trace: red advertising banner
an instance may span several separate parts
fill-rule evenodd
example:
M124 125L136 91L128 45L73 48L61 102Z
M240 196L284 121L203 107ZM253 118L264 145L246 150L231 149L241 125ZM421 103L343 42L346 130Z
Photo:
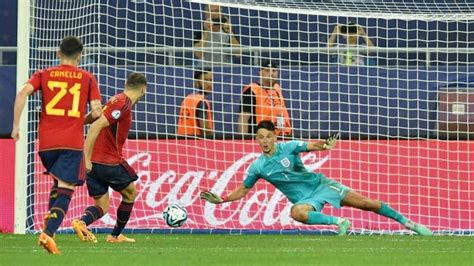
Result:
M15 164L15 141L12 139L0 139L0 173L1 171L0 180L0 232L13 232L14 226L14 212L15 206L14 202L15 184L14 174Z
M128 161L137 171L139 179L136 183L138 194L128 228L168 228L162 218L162 211L168 204L178 202L188 210L189 218L183 229L255 229L270 230L293 229L321 229L326 227L303 225L292 220L289 215L291 205L282 194L264 180L260 180L243 200L217 205L207 203L199 199L199 192L208 189L219 194L226 194L241 184L246 170L250 163L259 156L258 146L252 141L174 140L129 140L126 147ZM386 202L414 221L428 225L432 230L474 230L474 176L471 164L474 160L474 142L466 141L371 140L367 141L340 141L334 151L302 153L302 159L309 169L319 172L371 198ZM349 208L335 209L327 205L323 211L327 214L346 217L352 220L353 228L361 230L399 230L403 228L395 222L375 214ZM48 192L51 185L50 177L41 174L42 167L38 162L35 187L34 208L35 229L39 229L47 206ZM64 225L68 226L73 218L79 217L91 201L84 186L76 190ZM99 227L112 227L115 223L115 212L121 198L115 191L111 199L110 213L93 225Z

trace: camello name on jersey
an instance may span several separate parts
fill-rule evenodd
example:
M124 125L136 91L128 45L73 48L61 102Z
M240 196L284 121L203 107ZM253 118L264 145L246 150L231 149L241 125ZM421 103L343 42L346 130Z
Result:
M71 71L51 71L50 73L50 77L58 77L65 78L78 79L82 79L83 73L79 72Z

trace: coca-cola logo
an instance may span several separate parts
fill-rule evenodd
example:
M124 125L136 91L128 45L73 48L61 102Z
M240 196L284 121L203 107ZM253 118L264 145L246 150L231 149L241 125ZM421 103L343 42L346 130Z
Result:
M150 169L150 162L158 160L158 158L153 158L151 154L146 152L141 152L128 157L128 163L136 168L139 178L136 183L138 195L135 202L143 202L145 207L155 212L147 212L147 216L137 217L132 217L129 222L133 223L134 219L145 220L161 217L161 211L171 203L179 203L188 209L191 219L187 223L205 223L212 226L219 227L238 222L240 226L248 226L260 218L263 225L271 226L276 224L287 225L293 222L289 216L291 205L286 199L284 195L269 184L253 188L245 198L237 202L231 202L217 205L206 202L198 198L201 190L207 189L220 195L225 195L230 192L229 187L234 188L241 184L248 167L261 153L251 153L245 154L224 169L208 169L197 171L187 170L186 166L176 169L166 169L158 174L155 169ZM328 155L320 159L314 153L308 153L301 157L308 168L313 171L321 167L329 159ZM116 222L109 216L102 220L108 224L112 225Z

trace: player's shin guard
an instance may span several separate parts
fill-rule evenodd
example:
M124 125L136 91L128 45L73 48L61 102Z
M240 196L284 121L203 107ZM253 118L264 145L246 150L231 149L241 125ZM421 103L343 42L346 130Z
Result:
M45 231L44 232L51 237L52 237L59 227L63 220L67 212L68 208L73 192L74 191L69 189L63 188L58 188L58 196L54 204L51 208L49 212L49 216Z
M395 220L403 225L409 220L400 213L383 202L381 202L381 207L376 213L381 215L392 219Z
M96 206L90 206L85 209L84 213L81 217L80 220L84 221L84 222L87 226L91 224L95 221L101 218L104 214L104 213L103 209L99 206L95 205Z
M325 215L319 212L313 211L309 211L308 214L308 218L306 222L306 224L327 224L329 225L334 224L338 224L338 217L331 216Z
M133 208L134 203L129 203L122 201L118 209L117 210L117 219L116 224L111 234L114 238L115 237L119 236L124 228L128 221Z

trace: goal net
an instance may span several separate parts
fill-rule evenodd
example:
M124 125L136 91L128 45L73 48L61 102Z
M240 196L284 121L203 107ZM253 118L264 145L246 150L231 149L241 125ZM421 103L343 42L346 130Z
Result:
M342 135L334 151L301 153L303 161L311 171L319 172L371 198L386 202L409 218L426 226L438 233L474 234L474 143L471 139L474 132L474 62L472 32L474 28L473 5L468 2L411 1L409 5L401 1L224 1L212 3L208 1L97 0L67 1L30 1L30 20L21 24L30 28L28 73L57 64L55 53L61 39L67 35L76 35L84 42L85 50L81 66L96 74L104 102L111 96L122 91L127 77L132 72L145 73L149 83L146 95L134 108L134 122L123 154L140 177L136 183L138 194L127 229L136 232L171 232L162 218L162 211L169 203L180 203L188 210L189 219L181 229L191 232L323 233L336 231L336 227L303 225L290 218L291 203L269 183L260 180L243 200L213 206L199 199L199 192L208 189L224 196L240 185L251 162L259 156L260 149L250 135L241 133L239 125L243 88L253 82L260 82L261 61L270 60L278 65L278 79L291 122L292 134L280 141L295 139L311 140L322 139L338 132ZM16 209L26 212L26 229L33 232L41 229L52 181L44 172L36 150L36 129L41 108L39 94L28 101L28 164L27 188L16 192L26 194L26 209ZM181 137L176 132L181 103L188 94L199 91L195 86L194 73L204 69L212 70L212 93L207 96L211 104L214 125L212 137ZM327 205L322 213L350 218L353 233L410 233L397 223L379 215L349 208L337 209ZM72 219L80 217L86 207L92 203L85 186L76 189L67 216L60 229L68 229ZM120 195L113 191L108 214L90 227L99 230L114 227ZM208 8L209 3L218 5L219 16L213 17Z

